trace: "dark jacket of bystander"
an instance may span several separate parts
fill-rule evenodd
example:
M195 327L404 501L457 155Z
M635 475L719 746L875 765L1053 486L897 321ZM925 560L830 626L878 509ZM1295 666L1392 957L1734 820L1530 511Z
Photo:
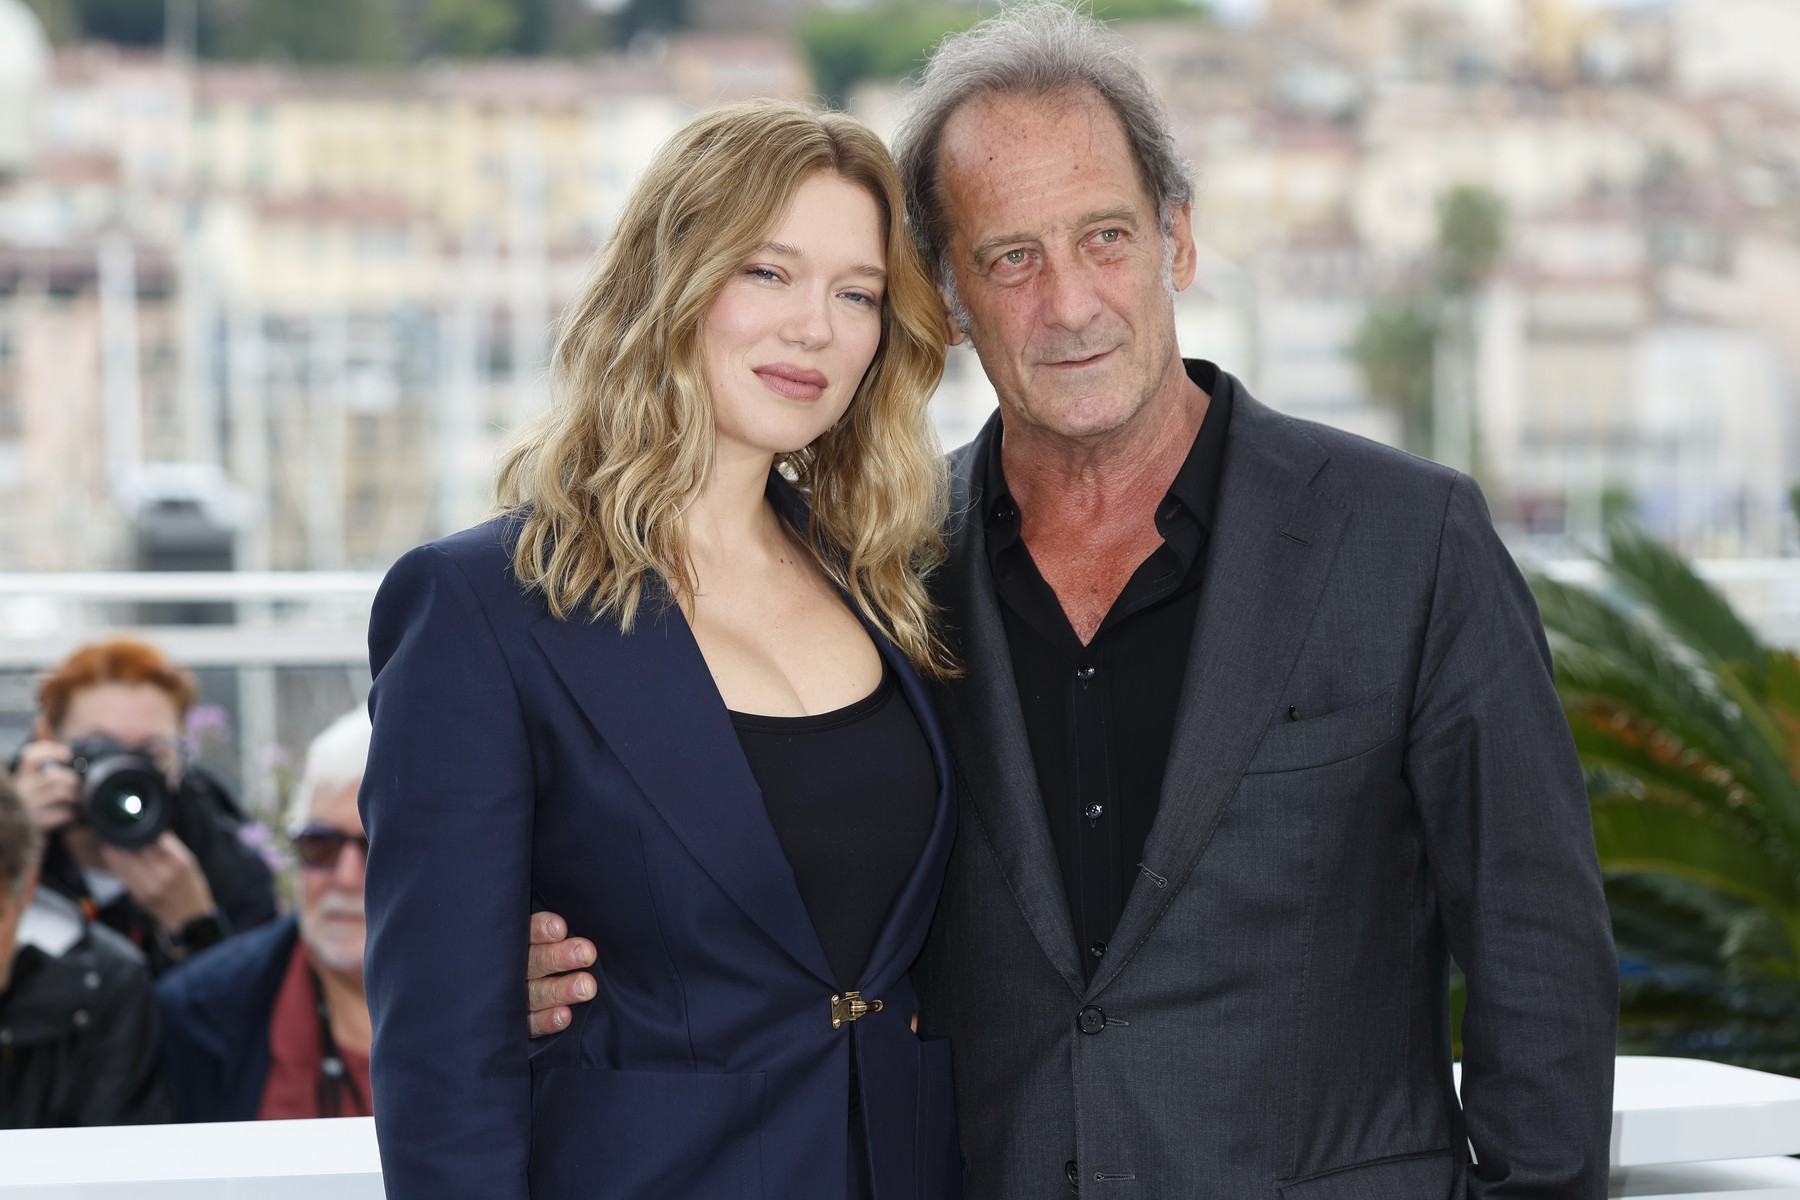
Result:
M271 1067L270 1024L273 1007L298 939L298 920L290 914L232 938L159 978L155 989L162 1020L164 1076L177 1121L255 1121Z
M0 994L0 1128L33 1128L154 1123L168 1119L168 1105L156 1073L158 1042L157 1014L150 981L142 956L123 938L104 926L84 921L72 901L42 889L20 930L21 943L6 990Z

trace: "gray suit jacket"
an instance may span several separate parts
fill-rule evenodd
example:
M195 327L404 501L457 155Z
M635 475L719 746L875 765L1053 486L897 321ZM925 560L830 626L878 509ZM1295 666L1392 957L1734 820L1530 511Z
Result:
M923 1032L951 1038L970 1200L1036 1200L1070 1194L1116 1200L1599 1200L1606 1191L1618 977L1581 774L1552 685L1548 654L1532 600L1469 478L1356 437L1274 413L1221 371L1218 386L1236 388L1217 522L1158 816L1110 951L1087 984L1036 782L982 533L979 463L998 421L953 457L952 554L937 588L969 673L943 699L966 800L941 907L918 968ZM1468 975L1462 1106L1453 1087L1446 971L1452 955Z

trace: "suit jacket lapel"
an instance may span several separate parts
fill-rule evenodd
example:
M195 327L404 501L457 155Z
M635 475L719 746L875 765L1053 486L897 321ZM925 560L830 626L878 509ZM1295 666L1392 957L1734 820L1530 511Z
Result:
M1314 614L1348 509L1314 483L1327 458L1323 449L1239 387L1235 400L1216 525L1157 817L1145 845L1143 864L1106 956L1087 991L1098 993L1123 968L1195 868L1274 711Z
M961 798L980 828L1027 923L1049 960L1077 994L1086 987L1063 884L1039 791L1035 765L1018 700L1009 647L988 562L977 480L988 444L1000 427L992 419L969 450L964 470L954 472L949 557L936 590L967 673L943 689L950 743L955 764L964 782ZM973 845L965 845L963 853L979 853Z
M694 858L744 912L799 963L828 984L832 978L824 953L722 700L680 610L672 604L658 613L660 594L648 596L635 630L627 635L609 618L591 622L583 613L562 621L545 615L531 630L578 706Z

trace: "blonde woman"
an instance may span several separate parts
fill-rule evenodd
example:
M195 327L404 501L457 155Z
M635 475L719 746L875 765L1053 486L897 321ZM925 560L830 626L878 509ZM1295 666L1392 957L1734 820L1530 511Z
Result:
M600 1197L636 1200L950 1196L959 1172L946 1045L917 1038L907 972L931 918L954 828L949 763L924 682L952 671L920 578L942 555L943 476L925 407L943 365L942 310L903 225L898 175L880 141L848 117L760 101L701 116L658 153L561 333L552 406L506 453L498 477L503 516L405 555L384 581L371 618L374 739L361 800L369 837L367 990L374 1021L372 1076L387 1195L398 1200ZM537 907L599 932L598 994L560 1034L528 1045L524 980L528 916Z

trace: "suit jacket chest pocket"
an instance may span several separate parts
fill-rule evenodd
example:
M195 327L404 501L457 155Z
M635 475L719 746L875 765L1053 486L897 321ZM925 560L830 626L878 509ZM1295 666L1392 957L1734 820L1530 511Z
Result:
M1399 716L1396 703L1397 688L1390 686L1378 694L1323 715L1279 719L1269 726L1245 770L1246 775L1302 771L1341 763L1372 751L1391 740L1399 731Z

